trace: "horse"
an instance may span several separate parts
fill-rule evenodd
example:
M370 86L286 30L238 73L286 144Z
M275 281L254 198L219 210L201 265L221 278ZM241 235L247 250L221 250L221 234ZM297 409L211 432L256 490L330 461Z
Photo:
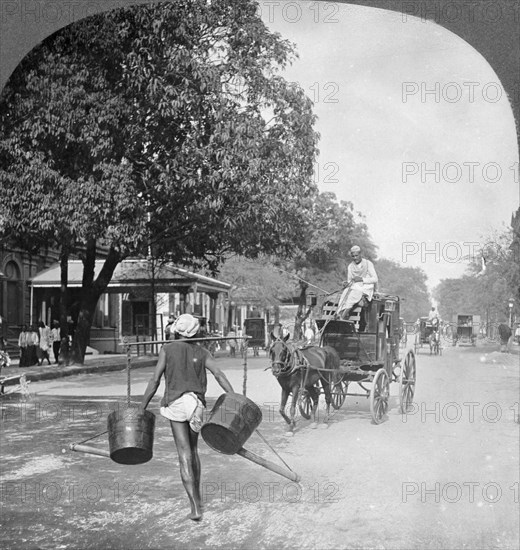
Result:
M432 323L433 327L432 332L428 335L428 340L430 348L430 355L435 354L436 355L440 353L440 334L439 327L438 323Z
M276 337L271 333L272 342L269 351L272 373L277 379L282 389L281 401L279 411L282 416L289 426L289 433L293 434L296 424L295 419L296 405L302 392L306 392L312 401L312 428L317 427L315 416L318 405L320 392L315 383L320 381L325 395L327 415L324 423L328 421L331 399L330 381L333 373L328 371L339 369L340 359L335 349L329 346L322 347L316 346L307 346L303 348L297 348L292 344L287 342L289 338L289 333L284 337ZM284 412L290 394L292 394L292 400L290 408L290 417ZM326 373L320 373L318 369L327 369Z

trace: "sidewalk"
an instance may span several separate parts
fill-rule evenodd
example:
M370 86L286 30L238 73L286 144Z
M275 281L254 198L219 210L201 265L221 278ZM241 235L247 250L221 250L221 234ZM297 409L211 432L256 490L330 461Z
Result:
M69 366L57 365L56 364L19 368L18 359L11 360L10 367L1 369L0 376L0 380L8 378L1 383L5 386L15 385L19 383L17 378L24 373L27 381L37 381L54 379L78 374L95 373L125 370L127 365L127 358L126 354L113 354L107 355L95 354L85 355L85 361L83 365L74 364ZM157 362L157 356L151 355L144 356L131 356L131 369L150 367L154 367ZM217 352L214 356L219 358L228 356L226 351L222 350Z
M83 365L79 365L75 364L67 366L54 364L38 366L38 365L19 369L18 360L12 360L10 367L1 369L0 379L14 377L10 380L4 380L3 385L7 386L17 384L19 375L25 374L27 381L32 381L49 380L79 374L125 370L127 365L127 358L126 354L103 355L95 354L85 356L85 361ZM156 366L157 361L157 356L132 356L131 361L131 369Z

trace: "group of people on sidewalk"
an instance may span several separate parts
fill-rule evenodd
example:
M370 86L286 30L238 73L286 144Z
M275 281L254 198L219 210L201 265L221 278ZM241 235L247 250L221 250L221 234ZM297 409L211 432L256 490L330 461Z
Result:
M42 320L36 325L23 325L18 340L18 345L20 352L20 356L19 367L23 368L43 364L45 360L51 366L50 350L52 349L55 364L59 363L59 354L61 345L60 326L58 321L53 321L53 325L52 329L46 325Z

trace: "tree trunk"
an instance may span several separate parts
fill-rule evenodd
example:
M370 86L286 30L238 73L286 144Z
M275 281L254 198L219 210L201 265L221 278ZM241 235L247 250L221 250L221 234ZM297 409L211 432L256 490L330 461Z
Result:
M151 257L149 259L149 264L151 267L151 285L150 289L151 295L151 317L150 321L151 333L151 340L154 341L156 340L157 330L157 326L156 319L157 315L156 292L156 287L155 283L156 277L156 262L155 258ZM152 354L158 351L154 344L152 347Z
M280 307L277 305L275 305L274 308L274 325L277 327L280 321Z
M67 318L68 306L68 261L69 257L68 250L62 249L60 257L60 304L59 311L60 333L61 342L58 363L64 365L68 365L70 361L68 339L68 333L69 335ZM62 340L65 339L66 343Z
M310 307L307 312L305 311L306 305L306 293L308 288L308 284L300 280L300 287L301 289L298 308L295 319L294 340L299 340L303 339L302 329L302 325L308 316L310 312Z
M78 316L77 323L74 335L73 348L73 361L77 364L83 364L86 351L90 338L91 325L94 314L100 294L95 295L92 291L88 299L83 298Z
M90 331L97 303L101 295L105 292L112 277L115 269L122 258L114 249L110 249L99 274L94 281L96 253L96 240L90 240L87 245L85 256L83 260L84 267L82 285L82 296L73 343L73 362L79 364L83 364L86 350L88 344L90 339Z
M68 263L69 255L67 250L63 250L60 256L60 303L59 312L60 330L62 337L68 337L68 332L67 314L68 310Z

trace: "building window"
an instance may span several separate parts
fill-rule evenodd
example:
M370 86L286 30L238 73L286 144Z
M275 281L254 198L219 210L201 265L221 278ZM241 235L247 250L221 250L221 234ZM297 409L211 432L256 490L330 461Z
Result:
M99 299L96 308L93 325L99 328L112 328L116 327L118 296L113 294L103 294Z

